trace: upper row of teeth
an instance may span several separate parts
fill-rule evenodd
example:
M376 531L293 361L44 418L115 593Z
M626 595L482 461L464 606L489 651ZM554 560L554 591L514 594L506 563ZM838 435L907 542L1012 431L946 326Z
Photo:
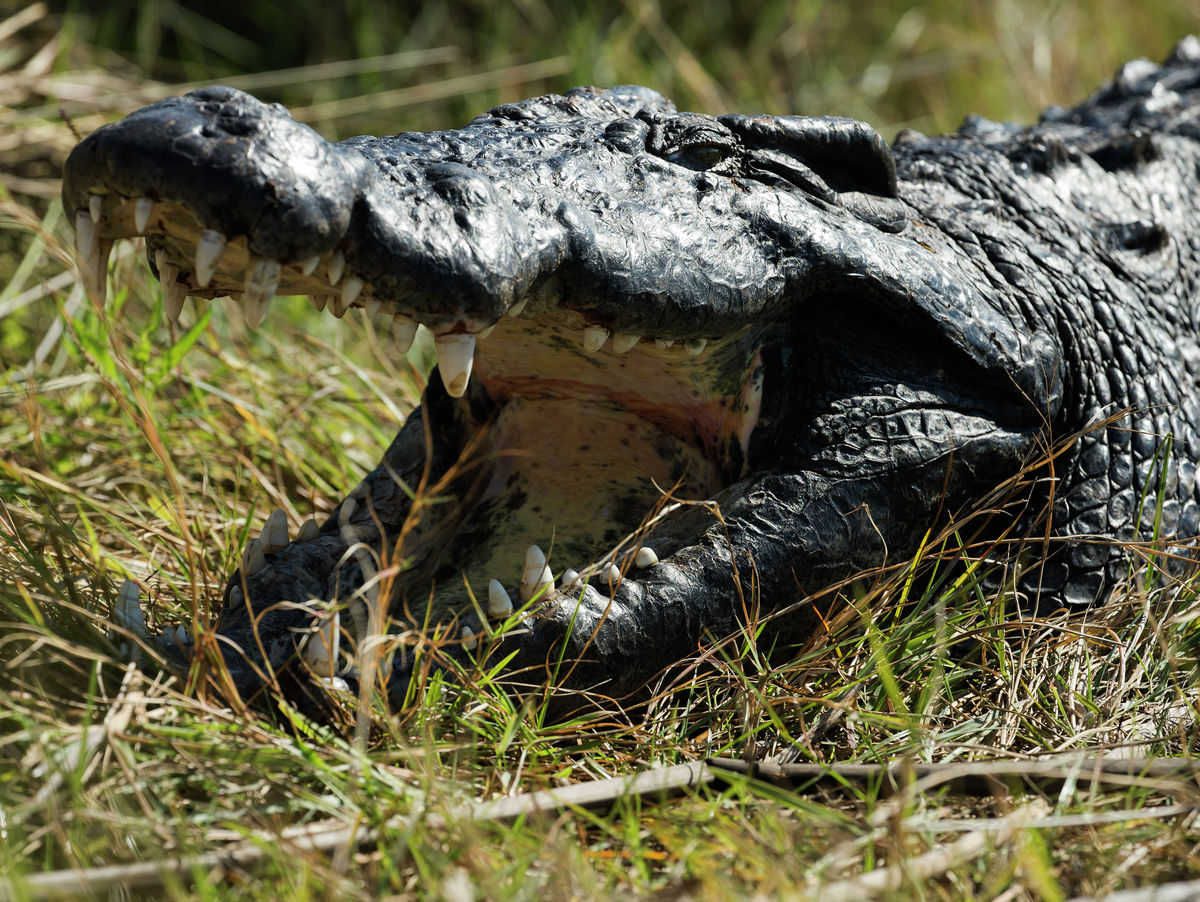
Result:
M157 250L155 261L162 282L165 313L172 322L177 321L189 291L208 288L229 240L218 230L203 229L197 241L193 263L194 287L181 280L182 269L170 262L164 249ZM331 295L310 295L311 306L340 318L352 307L360 307L372 318L382 311L383 302L371 295L362 279L346 272L346 260L342 251L336 250L326 256L314 255L291 265L309 277L325 259ZM75 220L76 251L91 292L103 300L110 243L100 239L98 227L103 214L105 197L93 193L86 209L78 209ZM477 333L448 333L435 336L440 371L448 393L456 398L465 393L469 381L476 337L486 339L495 327L495 323ZM242 304L247 323L255 329L263 321L280 283L284 263L252 255L245 272ZM591 354L600 351L610 338L614 353L626 354L645 337L631 332L616 331L594 324L583 327L582 347ZM408 353L419 325L413 318L395 311L391 329L400 354ZM136 234L146 234L156 205L149 197L122 199L124 203L134 203L133 218ZM690 357L700 356L707 344L707 339L684 339L681 344ZM655 347L663 351L675 345L676 339L654 338ZM507 311L509 316L519 316L527 305L524 298Z

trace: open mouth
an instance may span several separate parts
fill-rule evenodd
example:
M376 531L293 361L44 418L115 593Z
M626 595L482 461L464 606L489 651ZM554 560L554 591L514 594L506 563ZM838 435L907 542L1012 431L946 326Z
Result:
M554 277L534 286L495 321L430 316L417 301L383 298L355 270L353 252L341 247L297 260L272 260L250 254L246 236L228 236L206 225L183 203L146 196L128 198L110 191L91 194L76 216L77 253L89 288L101 292L113 240L143 236L162 286L167 316L178 319L186 296L234 299L252 327L263 324L275 296L305 295L316 309L340 318L353 308L391 328L397 355L408 352L420 323L432 331L439 365L423 406L373 472L353 491L323 527L308 523L293 537L275 514L243 554L243 566L227 587L223 634L231 635L227 622L281 601L355 606L384 592L392 620L414 627L461 617L484 603L493 616L507 616L515 603L549 601L558 592L591 587L608 601L627 573L652 567L671 552L670 542L655 542L650 525L684 501L705 501L744 475L762 404L764 373L760 350L770 328L758 327L703 338L616 330L560 303ZM258 616L256 641L294 643L294 625L266 638ZM299 588L308 597L280 597Z

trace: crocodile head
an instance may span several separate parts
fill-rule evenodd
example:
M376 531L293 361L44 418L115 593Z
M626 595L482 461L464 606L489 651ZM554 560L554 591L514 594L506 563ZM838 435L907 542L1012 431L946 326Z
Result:
M419 323L434 334L439 361L424 396L377 467L318 531L307 526L295 542L265 533L229 583L221 628L231 669L249 684L294 653L294 629L306 615L275 603L386 598L395 622L419 624L473 616L469 593L486 599L490 581L542 603L530 621L531 646L542 650L582 623L601 677L635 683L705 633L733 628L747 601L728 574L749 566L774 607L917 540L946 488L968 483L987 454L1015 462L1028 445L1030 407L1053 408L1056 358L980 295L964 258L942 234L909 221L912 208L898 198L892 152L870 127L848 119L688 115L648 89L577 90L495 108L460 130L328 143L284 111L231 89L212 88L150 106L86 138L67 162L62 197L76 217L80 255L99 285L112 239L143 234L169 310L177 314L184 296L239 298L252 325L262 320L273 295L305 295L339 318L352 306L391 320L402 355ZM550 551L549 569L532 553L531 544Z

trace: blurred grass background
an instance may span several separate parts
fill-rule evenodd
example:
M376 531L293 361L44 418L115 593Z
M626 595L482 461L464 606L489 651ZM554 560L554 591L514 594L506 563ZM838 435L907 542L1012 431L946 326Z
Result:
M952 128L966 112L1027 121L1049 103L1079 99L1110 75L1117 63L1140 55L1160 60L1179 37L1200 28L1200 6L1177 0L1112 0L868 2L864 0L637 0L582 4L561 0L472 1L407 4L376 0L261 2L178 3L173 0L55 0L50 8L62 14L67 40L58 58L68 66L72 48L84 48L98 65L124 69L131 65L154 80L173 82L222 80L246 74L408 53L416 57L344 77L324 77L317 71L261 91L291 106L307 106L457 80L458 88L422 103L419 94L400 95L351 114L320 108L311 118L340 134L443 127L460 123L495 103L578 84L645 83L675 98L681 107L704 112L833 113L867 119L885 131L904 125L925 129ZM495 75L513 66L550 62L544 73Z

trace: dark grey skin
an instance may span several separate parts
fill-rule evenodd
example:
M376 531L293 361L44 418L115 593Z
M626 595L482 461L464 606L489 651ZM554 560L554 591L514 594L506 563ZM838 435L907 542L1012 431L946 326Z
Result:
M67 210L97 215L93 270L112 239L143 233L169 293L211 297L243 291L249 265L266 265L265 293L336 295L355 277L348 303L414 318L441 337L498 328L478 343L469 384L435 374L382 460L316 535L271 552L231 577L218 629L227 666L243 695L290 662L310 612L282 602L385 600L396 632L451 623L481 631L489 577L499 579L515 599L525 545L547 548L553 572L616 560L622 576L594 570L584 586L545 593L529 606L522 630L493 649L536 684L559 658L574 664L564 682L622 696L709 640L774 611L767 642L804 640L818 624L805 598L854 573L911 556L936 518L961 511L1077 432L1010 521L1052 510L1043 558L1028 565L1015 587L1057 602L1091 603L1127 571L1128 557L1110 541L1197 533L1197 303L1200 267L1200 42L1188 38L1162 67L1135 61L1079 108L1052 110L1029 129L975 120L947 137L901 134L891 149L865 124L842 119L687 115L647 88L580 89L497 108L457 131L326 142L283 110L222 87L155 104L89 136L68 159L62 193ZM210 281L198 278L194 261L201 228L230 239ZM673 499L709 503L668 507L626 542L675 485ZM658 563L632 565L638 547L653 549ZM593 340L614 334L597 352L581 346L586 326Z

